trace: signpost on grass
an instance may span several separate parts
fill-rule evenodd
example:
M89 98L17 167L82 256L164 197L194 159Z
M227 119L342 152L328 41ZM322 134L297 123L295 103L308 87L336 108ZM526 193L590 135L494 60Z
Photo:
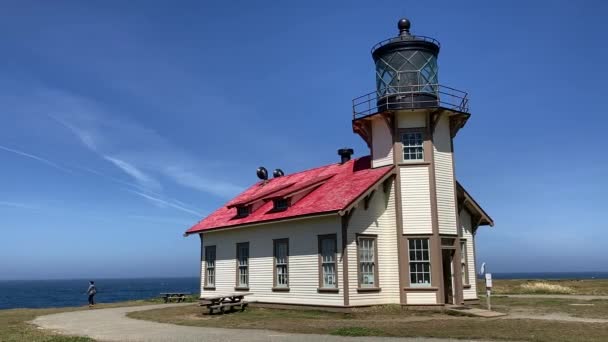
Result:
M492 274L488 272L486 263L484 262L483 262L480 269L480 273L481 275L485 275L486 297L487 307L488 310L491 310L491 299L492 279Z
M485 279L487 298L486 296L487 302L487 309L490 310L491 310L491 299L492 279L492 274L490 273L485 273Z

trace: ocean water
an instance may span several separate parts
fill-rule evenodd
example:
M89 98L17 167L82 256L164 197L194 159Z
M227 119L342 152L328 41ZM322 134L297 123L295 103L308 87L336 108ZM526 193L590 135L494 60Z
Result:
M30 280L0 281L0 309L21 308L40 308L78 306L87 304L87 297L85 293L88 286L88 280L42 280L34 281ZM194 294L199 293L199 277L190 278L156 278L134 279L100 279L94 280L99 291L95 298L99 302L108 303L139 299L146 299L156 297L162 292L182 291ZM522 273L507 273L493 272L493 279L608 279L608 272L544 272Z
M42 308L75 306L86 305L88 297L85 293L89 284L87 279L81 280L28 280L0 281L0 309L21 308ZM199 278L191 278L171 278L119 279L94 279L97 290L96 301L102 303L108 303L157 297L161 292L188 292L198 295L200 288Z

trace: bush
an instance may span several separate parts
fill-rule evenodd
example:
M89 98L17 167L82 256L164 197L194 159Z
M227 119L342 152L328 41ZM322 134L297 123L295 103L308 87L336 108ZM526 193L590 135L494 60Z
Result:
M575 291L569 287L556 284L552 284L545 282L530 282L532 283L527 283L520 285L521 288L524 293L539 294L571 294Z

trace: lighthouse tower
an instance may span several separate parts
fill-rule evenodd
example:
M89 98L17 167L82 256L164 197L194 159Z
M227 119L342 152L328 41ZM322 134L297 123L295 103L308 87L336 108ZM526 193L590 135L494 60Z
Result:
M408 303L408 293L424 293L428 296L435 296L438 304L463 302L463 289L467 286L460 266L464 253L462 245L456 181L454 174L453 139L470 117L467 93L439 84L438 56L440 49L440 43L432 38L414 35L410 32L411 22L405 18L398 21L398 36L377 43L371 50L376 72L376 88L373 92L353 99L353 131L361 136L370 148L373 168L394 164L396 169L395 188L396 221L400 272L410 276L400 277L401 303Z

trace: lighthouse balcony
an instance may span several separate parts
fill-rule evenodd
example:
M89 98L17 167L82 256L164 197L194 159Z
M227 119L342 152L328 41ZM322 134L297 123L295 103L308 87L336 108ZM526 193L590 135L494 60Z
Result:
M353 121L362 118L378 113L389 111L409 109L442 108L464 113L469 113L469 99L467 93L453 88L437 84L423 84L419 85L390 86L371 92L353 99Z

